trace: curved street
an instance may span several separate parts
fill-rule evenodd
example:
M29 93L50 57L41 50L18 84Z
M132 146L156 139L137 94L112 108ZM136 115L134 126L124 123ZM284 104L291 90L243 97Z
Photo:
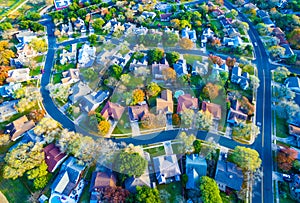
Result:
M260 82L260 86L257 91L256 112L256 121L262 123L261 133L250 147L258 151L262 160L262 166L263 176L261 184L254 185L253 196L253 202L273 202L272 171L272 152L271 111L271 73L270 71L273 65L269 63L268 56L256 30L251 23L243 14L239 13L241 19L249 24L249 30L248 32L252 43L257 42L257 46L254 47L256 58L253 62L257 65L258 75ZM60 111L58 109L52 100L46 87L50 82L52 68L54 64L54 58L57 48L56 39L54 35L54 25L51 20L48 18L40 23L47 27L48 39L48 51L45 63L44 73L41 80L41 92L43 99L44 108L51 117L61 123L64 128L81 133L85 135L89 135L95 137L79 126L74 124L67 116ZM121 142L132 143L136 145L148 144L175 139L178 134L179 130L172 130L158 133L144 135L132 138L116 139L115 142ZM202 140L212 139L221 145L232 149L240 144L226 137L201 131L196 132L198 138ZM60 45L64 46L75 43L86 41L88 38L80 38L61 43ZM227 2L225 2L225 6L230 9L234 8Z

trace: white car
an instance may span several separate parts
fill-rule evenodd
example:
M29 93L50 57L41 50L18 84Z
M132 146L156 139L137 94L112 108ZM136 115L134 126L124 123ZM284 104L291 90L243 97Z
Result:
M257 126L261 126L261 123L259 122L257 122Z
M254 42L254 45L257 46L257 42Z

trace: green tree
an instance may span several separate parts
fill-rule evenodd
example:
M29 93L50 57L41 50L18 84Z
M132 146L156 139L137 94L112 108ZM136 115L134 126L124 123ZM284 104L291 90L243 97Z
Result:
M149 64L153 64L154 62L158 62L162 60L160 59L162 59L164 55L164 51L163 50L159 48L154 48L156 49L150 50L147 52L148 62Z
M172 47L176 45L177 44L179 40L179 36L175 33L171 32L164 32L162 38L164 45L164 46L168 46Z
M105 22L102 18L98 18L94 20L92 24L92 28L93 27L95 31L101 31L103 26L105 23Z
M156 188L152 188L145 186L139 187L141 186L137 186L136 189L137 192L135 198L136 198L136 202L143 203L162 203L159 192Z
M275 69L273 73L273 79L276 81L274 82L283 83L286 78L290 75L290 71L285 67L279 67Z
M120 78L120 80L121 80L124 85L125 83L125 85L129 83L131 79L131 76L128 74L122 74Z
M34 38L34 40L33 38L29 45L35 50L38 52L43 52L47 51L48 48L47 43L45 39L38 38Z
M123 151L124 152L120 152L117 156L114 163L115 167L115 170L123 174L126 174L130 176L134 176L139 177L144 173L147 166L147 162L139 153L133 152L135 153L130 153Z
M196 136L193 134L188 135L186 132L181 132L179 136L179 140L183 142L184 152L187 153L192 153L194 151L194 147L193 144L196 139Z
M21 29L29 29L30 23L30 21L26 20L22 21L19 23L20 30Z
M111 68L112 70L112 75L117 79L119 79L122 73L123 69L121 66L114 64L114 66L113 64Z
M177 52L173 51L174 52L170 52L166 53L166 58L169 64L171 65L175 63L179 60L180 56L181 55Z
M97 35L93 34L92 34L88 36L88 40L92 46L96 46L95 45L97 41Z
M261 160L257 151L253 149L241 146L237 146L234 150L230 156L231 160L240 167L244 170L253 172L257 170L260 166L262 161Z
M41 17L41 15L37 12L28 12L26 16L27 19L33 21L38 21Z
M5 165L3 169L3 177L6 179L15 179L19 177L22 177L25 172L30 170L38 166L43 162L45 157L41 143L36 143L35 145L32 141L28 143L22 144L18 146L14 149L8 152L5 157Z
M27 172L28 179L34 179L44 176L46 176L48 173L47 169L48 167L45 161L43 161L40 165L35 168L32 169L28 171Z
M43 31L44 30L44 26L36 22L30 21L30 22L29 26L32 31L34 32Z
M200 179L200 189L201 199L202 199L204 203L222 203L222 199L221 198L219 189L215 180L207 176L202 176Z
M0 25L0 30L5 31L13 28L12 24L9 22L2 22Z
M233 126L232 132L232 136L239 139L243 139L249 141L250 141L252 137L252 139L255 139L260 132L260 131L259 127L252 123L246 123L248 124L240 123L240 124L234 127Z
M183 111L181 115L181 121L182 127L190 128L192 125L195 113L194 112L192 109L187 109Z
M298 171L300 171L300 161L298 160L294 160L293 163L293 168L297 170Z
M45 188L48 183L49 180L48 180L47 176L42 176L40 177L39 177L35 179L34 178L33 185L34 183L34 188L38 190L38 189L42 189Z
M284 55L285 51L286 50L282 47L278 45L274 45L276 46L271 46L268 50L273 57L279 57Z
M152 96L156 97L161 91L161 90L160 86L156 83L155 82L151 82L148 86L147 84L147 94L152 97Z
M0 147L5 145L9 143L10 139L10 135L8 134L0 134Z
M201 143L202 143L200 140L196 139L193 143L194 149L196 154L197 152L197 154L200 153L201 149L201 145L202 147Z

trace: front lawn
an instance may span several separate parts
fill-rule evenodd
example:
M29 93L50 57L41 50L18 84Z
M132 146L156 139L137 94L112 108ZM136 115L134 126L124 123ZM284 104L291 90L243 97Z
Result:
M155 157L163 155L165 155L165 151L164 146L160 146L158 147L157 147L146 149L143 150L147 152L152 156L150 157Z
M67 63L69 64L62 65L58 65L58 64L54 66L55 70L58 72L66 71L72 68L76 68L75 64L71 63Z
M53 84L56 84L61 82L62 74L60 73L56 73L58 74L54 74L53 77Z
M187 63L191 65L193 65L194 61L198 61L202 62L202 56L189 54L184 54L183 56Z
M44 55L42 55L34 57L34 60L38 63L44 62L43 61L43 59Z
M288 137L288 127L287 123L285 119L279 118L279 117L276 113L276 136L281 138L285 138Z
M121 117L121 118L116 126L113 131L112 134L123 134L132 133L132 130L130 124L128 113L129 112L125 110Z
M181 181L177 182L173 182L169 184L167 184L157 185L157 189L160 190L166 190L170 195L169 203L170 202L176 202L176 196L181 196L182 194L182 186L183 188Z
M30 76L35 76L40 74L41 66L38 66L34 69L30 69Z

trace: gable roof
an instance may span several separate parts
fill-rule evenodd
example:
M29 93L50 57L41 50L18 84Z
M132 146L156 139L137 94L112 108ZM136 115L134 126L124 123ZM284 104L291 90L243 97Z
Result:
M116 178L114 174L110 171L106 171L108 172L93 172L92 176L91 183L89 191L91 192L96 189L103 189L110 186L111 187L116 187Z
M31 129L35 126L35 125L34 121L30 120L30 122L27 117L25 115L23 116L9 124L6 128L6 132L10 134L12 142L18 139L22 134Z
M75 103L84 96L92 92L92 89L86 84L80 81L80 82L75 84L72 88L72 95L69 97L73 104L74 103Z
M290 77L285 80L286 87L291 88L300 88L300 78L298 77Z
M145 102L144 104L140 104L133 106L128 106L128 111L130 120L132 121L139 120L145 115L149 112L148 107L148 106Z
M115 120L119 120L121 117L125 109L126 108L118 104L110 102L109 100L104 107L101 112L101 115L106 119L107 119L111 118Z
M216 181L221 183L226 184L226 186L237 191L238 191L241 189L243 181L243 174L241 169L236 166L236 164L229 162L221 160L219 160L217 166L215 178Z
M164 155L156 157L153 158L153 162L157 180L158 180L159 184L164 183L165 183L166 179L169 178L179 175L181 175L181 172L178 165L177 158L175 154L171 155Z
M246 121L248 117L247 115L242 112L238 110L235 110L232 108L231 107L228 113L227 123L228 122L236 122L234 123L241 121Z
M199 181L201 176L205 176L206 174L207 168L207 164L205 158L196 154L189 154L191 155L186 155L186 173L188 177L188 181L186 185L186 188L189 189L198 189L199 185Z
M289 134L296 136L300 136L300 127L293 125L289 124Z
M59 148L52 143L51 144L47 145L43 150L45 154L45 161L48 166L48 170L49 172L53 172L61 162L63 160L68 156L65 153L61 152Z
M82 98L80 102L81 107L87 112L93 111L108 98L109 94L109 92L107 89L106 91L92 92L91 94L85 95Z
M207 102L203 101L202 104L202 110L205 111L209 111L214 117L214 118L219 120L220 118L221 120L221 106L217 104Z
M185 94L183 95L182 95L178 97L178 101L177 112L179 113L187 109L198 109L198 98L194 98L189 94Z
M172 91L171 91L167 89L161 92L161 98L156 98L156 111L159 112L161 111L165 113L173 113L173 102Z
M125 188L132 193L136 192L136 186L146 186L151 187L151 183L149 173L147 166L146 169L144 173L139 177L135 177L133 176L125 180Z

